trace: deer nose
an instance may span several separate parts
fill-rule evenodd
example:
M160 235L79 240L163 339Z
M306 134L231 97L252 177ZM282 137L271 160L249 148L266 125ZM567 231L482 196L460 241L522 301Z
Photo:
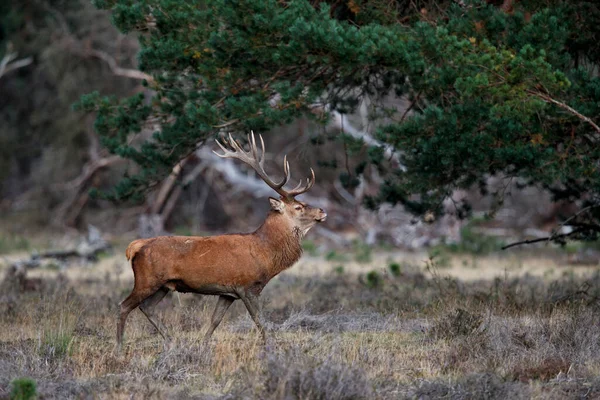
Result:
M316 220L321 222L325 220L327 217L327 213L321 208L319 208L320 214L320 215Z

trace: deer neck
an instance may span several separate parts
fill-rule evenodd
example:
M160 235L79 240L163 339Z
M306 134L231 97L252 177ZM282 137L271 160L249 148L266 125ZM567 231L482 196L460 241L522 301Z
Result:
M275 276L282 271L290 267L301 257L302 251L301 241L303 234L299 228L290 224L288 220L280 214L271 211L262 226L254 233L266 246L268 250L270 261L269 270L271 276Z

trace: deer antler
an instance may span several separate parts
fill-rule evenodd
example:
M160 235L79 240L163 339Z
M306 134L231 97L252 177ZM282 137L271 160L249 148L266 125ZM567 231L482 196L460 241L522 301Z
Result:
M234 140L230 133L224 142L234 151L229 149L217 140L215 140L219 147L223 150L224 154L218 154L215 150L213 153L222 158L235 158L251 166L262 179L270 187L283 197L292 198L306 192L314 185L315 179L315 173L311 167L311 178L307 178L307 182L304 187L302 180L292 191L286 191L282 188L290 180L291 174L289 164L286 154L283 163L284 177L281 182L277 183L272 180L264 170L265 148L264 141L261 134L259 137L261 144L262 152L259 153L256 143L255 137L253 131L248 137L248 141L250 145L250 149L247 153L238 142Z

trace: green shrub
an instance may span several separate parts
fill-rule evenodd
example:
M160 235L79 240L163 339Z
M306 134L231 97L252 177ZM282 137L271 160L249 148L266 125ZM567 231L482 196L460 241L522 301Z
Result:
M402 273L400 264L396 263L397 262L393 262L389 264L388 268L391 274L391 275L396 277L401 275L401 273Z
M35 380L28 378L17 378L12 381L11 384L12 387L9 398L12 400L26 400L35 399L37 396L37 386Z
M489 253L500 250L505 243L497 237L484 235L478 232L474 228L477 224L478 220L472 220L461 229L461 239L460 243L452 244L448 246L448 249L454 252L481 255L489 254Z
M487 236L474 229L482 219L473 219L461 229L460 234L461 238L460 242L456 243L442 244L434 247L430 253L430 257L439 257L440 267L446 266L444 260L445 256L449 259L444 253L463 253L477 255L485 255L500 250L505 243L499 238L492 236Z
M374 271L371 271L367 273L365 282L367 286L371 288L375 288L381 285L382 282L381 277L378 272Z

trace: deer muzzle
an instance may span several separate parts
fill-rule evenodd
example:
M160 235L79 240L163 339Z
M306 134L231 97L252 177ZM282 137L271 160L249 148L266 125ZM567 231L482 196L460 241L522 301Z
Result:
M327 216L327 214L323 209L319 209L319 213L315 219L319 222L323 222L326 220Z

